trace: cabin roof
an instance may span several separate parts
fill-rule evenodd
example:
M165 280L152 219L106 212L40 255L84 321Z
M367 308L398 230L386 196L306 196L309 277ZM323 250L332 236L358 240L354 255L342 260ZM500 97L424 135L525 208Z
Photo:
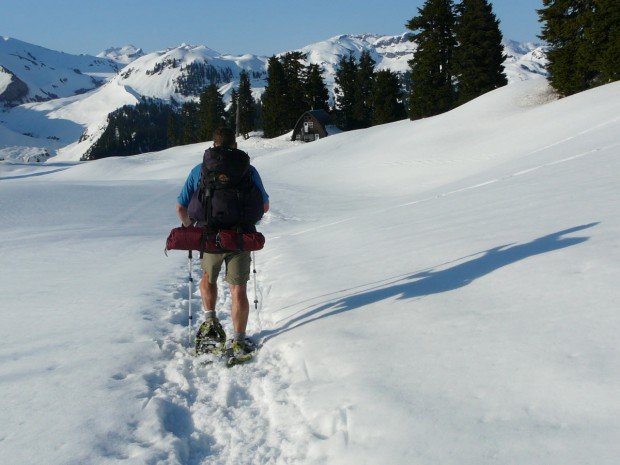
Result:
M324 110L322 109L318 109L320 110L312 110L306 111L302 117L306 114L308 114L312 116L325 126L331 124L332 122L330 115Z

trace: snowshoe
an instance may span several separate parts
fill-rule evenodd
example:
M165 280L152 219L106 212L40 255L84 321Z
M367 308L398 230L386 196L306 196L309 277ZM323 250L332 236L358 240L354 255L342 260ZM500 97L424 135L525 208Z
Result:
M247 338L243 341L230 341L226 353L227 360L226 361L226 366L230 367L248 362L252 360L257 349L257 347L251 339Z
M195 349L196 355L211 354L216 355L220 355L224 353L226 337L225 332L217 318L209 318L201 325L197 333L195 341Z

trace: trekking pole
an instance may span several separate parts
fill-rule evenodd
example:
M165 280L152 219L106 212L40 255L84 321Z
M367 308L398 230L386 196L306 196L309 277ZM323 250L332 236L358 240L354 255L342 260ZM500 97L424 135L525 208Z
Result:
M256 269L255 252L252 252L253 273L254 289L254 301L255 309L258 309L257 288L256 273L257 273Z
M192 300L193 288L192 265L192 251L190 250L188 254L188 271L189 269L188 280L189 293L188 300L188 348L191 348L192 328L192 318L193 320L192 311Z

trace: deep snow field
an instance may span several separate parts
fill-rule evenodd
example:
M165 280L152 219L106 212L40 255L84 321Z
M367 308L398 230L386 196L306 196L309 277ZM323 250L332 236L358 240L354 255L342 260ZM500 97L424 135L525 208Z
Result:
M173 208L183 181L208 144L197 144L144 155L82 163L53 161L41 165L0 162L0 455L2 464L317 464L464 465L499 464L616 465L620 456L620 319L618 311L620 271L620 82L555 101L544 79L505 86L445 115L414 122L406 121L333 136L307 145L253 138L240 144L251 156L271 197L272 208L259 229L267 236L266 248L256 254L259 308L251 311L249 332L265 344L252 363L230 369L196 363L187 350L187 299L199 307L199 292L188 295L186 255L179 251L163 256L165 237L178 222ZM221 291L217 310L230 330L230 295Z

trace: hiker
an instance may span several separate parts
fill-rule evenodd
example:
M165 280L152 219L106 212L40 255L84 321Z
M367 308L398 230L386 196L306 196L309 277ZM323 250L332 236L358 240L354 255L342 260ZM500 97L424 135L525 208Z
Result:
M236 229L240 232L256 232L254 221L232 225L226 223L232 221L241 221L232 210L237 211L238 206L230 202L237 202L240 195L255 196L254 209L261 209L252 216L244 211L252 209L246 205L241 209L247 217L260 219L269 209L269 197L264 188L259 174L255 168L249 164L249 158L245 152L238 150L234 133L231 129L223 127L215 131L213 137L213 147L206 150L203 162L192 169L177 199L176 212L184 227L193 225L227 229ZM203 274L199 285L206 319L199 328L196 338L196 353L207 353L224 350L226 335L216 315L217 287L217 278L224 262L226 267L225 281L229 284L232 298L232 321L234 329L234 336L228 343L227 350L232 351L235 356L252 353L256 347L252 340L246 337L246 329L249 313L249 304L247 296L247 282L250 276L251 253L242 251L223 253L204 253L201 262ZM233 201L218 190L208 190L211 196L201 197L200 193L209 189L203 177L210 179L229 181L227 175L210 170L209 167L225 170L233 177L235 173L242 173L240 178L246 181L235 184ZM230 213L236 220L228 219Z

